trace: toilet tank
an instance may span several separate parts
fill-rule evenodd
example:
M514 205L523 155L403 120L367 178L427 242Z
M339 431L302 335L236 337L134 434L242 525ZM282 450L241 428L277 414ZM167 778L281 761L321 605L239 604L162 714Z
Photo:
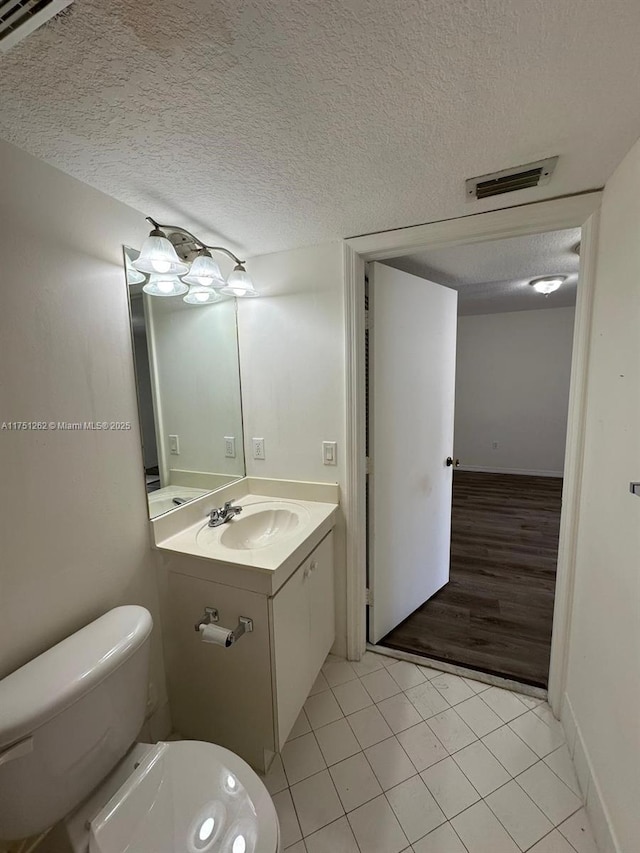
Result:
M144 721L147 693L151 616L145 608L133 605L115 608L0 681L0 840L13 840L36 834L58 822L84 800L125 754L134 741Z

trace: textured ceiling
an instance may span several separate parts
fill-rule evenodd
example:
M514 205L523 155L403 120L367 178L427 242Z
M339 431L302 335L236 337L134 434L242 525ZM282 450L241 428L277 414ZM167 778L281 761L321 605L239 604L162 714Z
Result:
M580 228L560 231L432 250L385 261L386 264L457 290L459 294L459 315L483 314L575 306L580 256L573 250L580 239ZM567 275L567 279L558 291L546 296L537 293L529 284L532 279L555 274Z
M481 211L601 186L640 133L640 3L636 0L250 0L176 0L170 5L151 0L77 0L68 10L0 58L0 136L84 181L161 220L176 220L210 238L217 235L248 255ZM465 203L464 178L559 153L557 172L548 186L480 202Z

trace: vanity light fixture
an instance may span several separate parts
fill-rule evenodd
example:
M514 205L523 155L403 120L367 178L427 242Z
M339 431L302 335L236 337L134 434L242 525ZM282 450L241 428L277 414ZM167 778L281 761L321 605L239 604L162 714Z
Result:
M134 285L146 281L147 277L144 273L140 272L133 267L132 262L128 255L125 252L125 257L126 277L128 285Z
M186 274L190 267L178 257L174 247L163 232L154 224L154 228L144 241L138 258L132 262L133 267L140 272L149 274L176 275Z
M188 294L183 297L183 301L189 304L200 305L209 304L221 301L221 297L217 291L210 287L204 285L192 284L189 288Z
M564 275L557 275L555 276L550 276L533 279L529 283L537 292L546 296L559 289L568 276Z
M229 275L226 285L221 291L224 294L240 297L257 297L258 295L251 279L242 263L238 263Z
M144 273L179 276L184 288L179 293L186 293L186 286L190 285L189 292L184 301L191 304L207 304L218 301L220 297L217 290L226 295L242 298L259 296L242 261L231 250L218 246L209 246L186 229L179 226L158 223L150 217L145 217L154 228L143 244L139 258L133 262L134 269ZM212 257L211 252L219 252L234 260L235 266L225 282L218 264ZM167 294L161 287L167 288L165 278L162 284L152 289L146 284L143 290L152 295L178 295L178 290ZM178 256L174 243L178 243L183 250L181 254L191 260L190 264ZM167 236L167 232L178 237L172 242Z
M203 249L200 253L193 261L190 269L188 273L182 277L182 280L188 284L207 287L224 287L226 283L221 273L220 268L207 249Z
M165 275L151 274L149 278L149 282L142 287L143 291L149 295L163 297L172 297L188 293L189 288L176 275Z

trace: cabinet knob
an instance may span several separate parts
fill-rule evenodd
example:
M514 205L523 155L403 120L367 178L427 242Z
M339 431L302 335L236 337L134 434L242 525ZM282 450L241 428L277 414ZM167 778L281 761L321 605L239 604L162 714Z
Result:
M317 560L313 560L310 564L310 571L312 572L316 570L318 565Z

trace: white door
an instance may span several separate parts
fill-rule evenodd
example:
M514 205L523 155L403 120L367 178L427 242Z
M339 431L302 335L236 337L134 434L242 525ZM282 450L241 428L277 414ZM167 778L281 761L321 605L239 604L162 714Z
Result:
M369 264L370 302L369 429L372 470L369 483L369 582L374 598L369 613L369 642L377 642L449 581L452 480L453 466L446 461L453 453L457 303L457 292L426 280L377 263Z

